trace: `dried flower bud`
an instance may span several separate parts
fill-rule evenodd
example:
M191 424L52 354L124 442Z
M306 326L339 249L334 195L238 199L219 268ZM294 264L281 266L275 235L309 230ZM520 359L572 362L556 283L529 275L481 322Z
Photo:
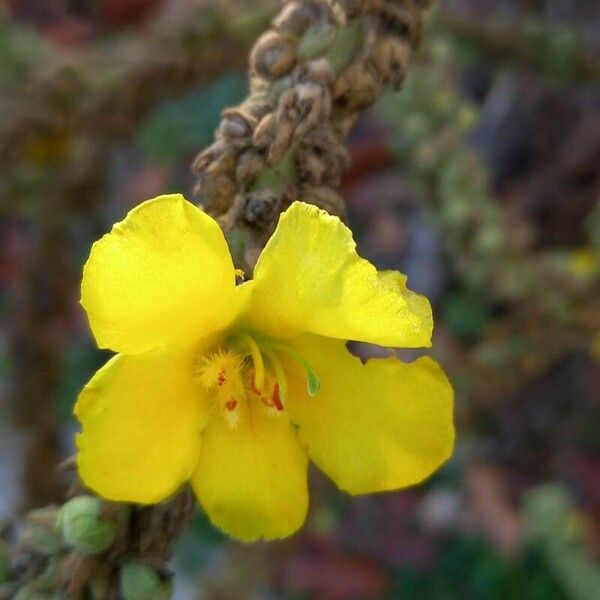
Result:
M379 41L374 59L375 64L384 82L389 82L397 88L401 85L405 77L409 64L411 53L411 49L408 43L403 39L391 36L385 36Z
M248 193L244 200L243 212L242 214L243 218L247 223L254 224L265 224L272 223L279 212L281 204L281 197L270 189L263 189Z
M228 149L228 150L219 156L205 168L205 172L213 176L224 174L233 174L235 167L237 154L232 144Z
M202 202L206 205L209 210L219 214L226 212L230 207L236 192L236 188L235 181L232 175L224 173L213 173L206 171L201 173L195 191Z
M103 504L100 499L90 496L80 496L72 499L62 506L58 519L58 523L61 529L65 541L80 553L93 555L103 552L113 543L117 532L117 526L115 522L102 517Z
M334 189L327 187L309 187L301 189L299 196L300 200L313 204L325 210L331 214L336 215L345 221L347 217L344 199Z
M239 157L236 172L236 178L238 182L246 183L253 180L263 168L265 163L264 156L256 150L251 148L242 153Z
M219 128L218 127L217 136L227 140L232 139L245 138L251 135L256 124L256 120L252 115L246 114L238 108L231 108L224 111L223 112Z
M297 74L295 76L296 81L300 83L313 82L328 87L333 83L334 77L329 61L324 58L320 58L307 63L297 70Z
M218 159L224 154L231 151L230 145L224 140L219 140L208 147L196 157L192 166L193 171L199 173L207 169L209 165L216 161Z
M381 90L382 84L381 78L374 67L366 64L354 64L343 72L336 82L333 96L336 107L348 112L357 112L365 109L373 105L379 96Z
M378 6L383 2L380 0L328 0L329 3L334 11L343 13L346 20L353 19Z
M257 122L261 120L265 115L272 111L272 106L264 94L255 94L246 99L238 108L241 111L245 114L250 116Z
M403 38L408 40L412 44L416 44L419 27L419 22L417 12L402 5L390 2L386 2L379 12L379 29L381 33Z
M276 124L276 118L274 113L270 113L263 118L258 124L255 130L253 138L253 142L256 147L260 149L266 148L271 142L275 134Z
M312 23L316 21L318 16L318 10L315 5L305 1L301 2L297 0L288 2L274 20L273 25L280 33L294 37L300 37Z
M262 35L256 43L251 53L250 58L251 68L252 72L265 79L273 80L283 76L290 72L294 66L296 58L295 53L295 47L290 38L271 30Z
M300 83L295 88L295 106L298 113L298 120L296 130L296 134L301 137L319 123L327 118L331 111L331 101L329 90L323 86L316 83Z

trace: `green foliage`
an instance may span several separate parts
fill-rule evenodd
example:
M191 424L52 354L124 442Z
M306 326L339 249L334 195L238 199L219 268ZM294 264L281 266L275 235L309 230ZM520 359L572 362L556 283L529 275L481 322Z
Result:
M499 250L505 242L500 216L500 211L490 192L487 172L483 163L467 143L467 136L478 118L476 108L456 93L449 60L454 59L454 50L451 44L439 41L428 62L416 66L407 79L401 94L385 94L376 110L392 127L391 146L403 162L403 171L416 191L427 200L430 218L444 234L444 239L451 262L459 271L461 280L472 292L483 294L496 267Z
M454 538L446 543L438 566L434 571L429 572L406 568L397 571L391 596L392 600L504 600L508 598L523 600L568 600L540 551L533 546L528 548L521 559L512 562L497 553L482 540L473 538Z
M528 47L538 56L542 72L551 82L561 83L570 77L576 64L576 57L584 51L583 42L577 31L571 27L562 24L558 25L552 24L538 18L531 18L525 22L525 39Z
M540 545L546 557L572 600L600 600L600 568L590 557L586 549L584 532L589 529L585 526L585 519L573 509L572 499L565 487L557 483L552 483L533 488L526 495L524 507L524 515L529 537Z
M473 341L479 338L485 328L491 317L491 309L488 301L485 296L472 293L467 290L462 290L456 292L447 294L444 299L442 309L442 313L446 324L455 336L468 342Z
M167 101L156 108L141 125L136 135L136 143L147 160L168 163L176 162L206 146L212 141L214 131L218 125L221 111L226 106L239 103L244 97L246 86L245 79L241 74L230 72L200 91L191 91L178 99Z
M4 14L2 7L0 7L0 85L13 84L23 80L27 75L32 66L48 56L50 48L44 44L41 38L32 31L15 27Z

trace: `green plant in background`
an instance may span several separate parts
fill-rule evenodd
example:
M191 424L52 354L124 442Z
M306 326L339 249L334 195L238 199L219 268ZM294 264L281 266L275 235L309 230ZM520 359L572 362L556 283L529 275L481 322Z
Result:
M178 99L169 100L157 106L140 126L136 134L136 144L148 161L172 164L185 158L210 142L219 123L222 107L239 103L243 99L246 89L245 77L240 73L226 73L212 84L195 91L190 91Z
M540 544L547 559L572 600L598 600L600 596L600 566L593 561L586 546L586 532L590 530L586 525L586 518L584 514L577 511L567 488L559 483L551 483L533 488L527 492L524 504L524 515L527 532L531 540Z
M39 63L41 59L52 52L52 47L45 43L41 37L33 32L25 29L15 27L6 14L5 6L0 6L0 86L22 81L28 74L31 68Z

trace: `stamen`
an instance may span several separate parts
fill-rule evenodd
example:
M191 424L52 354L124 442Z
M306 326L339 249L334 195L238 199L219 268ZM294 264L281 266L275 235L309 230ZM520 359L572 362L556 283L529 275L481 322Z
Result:
M274 386L272 400L273 398L273 404L278 411L283 411L284 409L283 403L282 403L280 395L280 388L278 383L277 382Z
M307 391L310 396L313 397L320 391L320 380L308 362L301 353L286 345L275 342L267 342L265 345L270 349L287 354L297 362L301 364L305 371L307 379ZM265 349L265 355L267 352Z
M265 349L264 352L275 372L277 382L274 387L272 400L277 410L282 411L287 401L287 379L281 363L275 354L275 353L268 349Z
M254 339L249 335L243 332L239 337L242 342L247 346L250 351L254 366L254 385L258 390L262 390L264 383L264 379L265 375L263 359L259 348Z

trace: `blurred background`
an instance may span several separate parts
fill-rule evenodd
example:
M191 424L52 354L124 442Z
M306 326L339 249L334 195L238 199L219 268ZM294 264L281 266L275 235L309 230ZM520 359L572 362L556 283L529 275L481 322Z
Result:
M349 140L353 160L343 190L360 253L381 267L407 272L410 287L430 297L437 320L433 352L448 371L456 389L457 446L453 459L426 485L400 492L351 499L317 472L311 472L311 506L307 524L297 536L280 543L242 546L224 537L199 513L192 531L179 541L173 566L177 571L177 599L350 599L595 600L600 598L600 7L598 0L441 0L430 16L420 49L401 93L388 93L373 110L362 116ZM0 9L0 517L7 523L27 509L63 499L72 475L55 467L71 454L75 424L70 412L79 389L108 355L95 349L77 300L81 269L92 242L137 203L160 193L182 191L191 199L190 161L211 140L221 110L246 96L246 53L277 4L254 0L5 0Z

